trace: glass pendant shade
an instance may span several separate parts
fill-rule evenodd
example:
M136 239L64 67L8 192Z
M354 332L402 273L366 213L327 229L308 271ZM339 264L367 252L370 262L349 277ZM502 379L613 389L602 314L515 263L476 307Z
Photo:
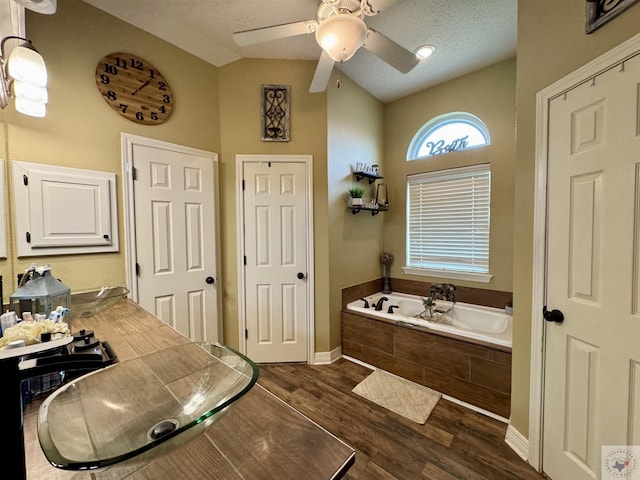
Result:
M35 117L44 117L46 114L46 105L47 104L19 97L15 99L15 107L17 111L23 114Z
M356 16L348 14L340 14L328 18L319 25L316 31L316 38L319 44L333 60L341 62L345 61L351 58L355 53L364 43L367 33L367 29L366 25L362 19Z
M48 93L46 88L38 86L28 83L16 80L12 84L14 96L17 98L22 98L40 103L47 103L48 99Z
M47 70L42 56L35 50L26 45L16 46L9 56L7 63L7 71L10 77L16 80L28 83L36 86L43 87L47 86Z

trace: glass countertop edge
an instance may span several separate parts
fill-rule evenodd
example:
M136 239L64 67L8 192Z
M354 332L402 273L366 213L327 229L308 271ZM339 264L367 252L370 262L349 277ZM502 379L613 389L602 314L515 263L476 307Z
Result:
M183 433L187 432L191 428L205 422L216 414L221 412L247 393L256 383L259 376L259 369L256 364L243 354L230 347L219 344L210 343L207 345L214 345L219 346L235 354L250 365L252 370L252 376L248 383L238 392L219 404L212 409L206 411L190 422L165 435L164 436L130 452L101 460L89 461L76 461L65 458L54 445L49 435L48 426L43 434L48 438L49 448L45 448L39 428L38 435L41 448L48 462L55 467L63 470L84 471L99 470L134 458L159 446ZM43 403L38 413L38 423L40 424L40 416L46 406L60 393L64 391L63 386L49 396ZM85 377L96 374L107 369L117 367L117 363L100 370L93 371L74 380L75 383ZM205 348L204 344L195 343L212 355L210 351ZM242 372L237 372L243 375L247 375Z

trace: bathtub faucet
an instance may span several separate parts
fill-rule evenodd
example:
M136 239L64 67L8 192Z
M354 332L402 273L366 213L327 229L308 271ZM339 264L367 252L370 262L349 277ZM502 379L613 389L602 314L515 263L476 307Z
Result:
M374 304L376 312L377 311L381 311L383 306L384 301L390 300L387 298L389 297L384 296L380 298L377 303Z
M430 297L433 299L439 299L451 302L455 304L457 300L456 286L452 284L445 283L441 284L437 283L432 283L430 289Z
M365 303L364 304L363 308L370 308L369 304L367 300L368 299L363 298L359 299L361 300Z

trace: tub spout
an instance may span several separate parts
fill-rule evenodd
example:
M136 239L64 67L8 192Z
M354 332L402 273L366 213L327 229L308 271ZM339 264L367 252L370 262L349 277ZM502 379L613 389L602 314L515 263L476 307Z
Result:
M445 283L441 284L437 283L433 283L430 288L430 297L434 299L439 299L452 302L454 305L457 300L457 290L455 285Z
M383 306L384 301L388 301L388 297L384 296L382 297L381 297L375 305L375 310L377 311L381 311Z

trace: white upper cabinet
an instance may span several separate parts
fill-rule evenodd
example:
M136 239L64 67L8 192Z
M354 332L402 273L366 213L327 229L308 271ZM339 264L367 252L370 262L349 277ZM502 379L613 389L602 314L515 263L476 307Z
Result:
M18 256L53 255L62 254L112 252L118 251L118 236L116 190L116 174L110 173L14 161L12 165L13 177L13 186L16 226L16 240Z

